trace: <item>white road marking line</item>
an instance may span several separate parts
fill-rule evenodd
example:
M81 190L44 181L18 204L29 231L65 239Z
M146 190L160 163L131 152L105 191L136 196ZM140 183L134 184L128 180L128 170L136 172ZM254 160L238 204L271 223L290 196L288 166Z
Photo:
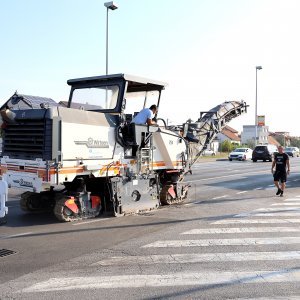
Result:
M270 184L270 185L267 186L269 187L274 187L274 184Z
M212 224L224 225L225 224L293 224L300 223L300 219L227 219L223 220L217 221L213 223Z
M154 264L180 264L191 263L210 262L243 261L252 261L295 260L300 260L300 251L282 251L277 252L245 252L223 253L204 253L174 254L160 255L138 256L122 256L112 257L92 264L93 267L98 265L105 266L121 265Z
M236 298L230 300L298 300L300 299L300 295L298 295L293 296L279 296L263 297L247 298Z
M285 211L299 211L300 209L299 207L287 207L279 208L275 207L277 208L271 207L273 208L259 208L252 211L255 212L268 212Z
M185 182L193 182L204 181L216 179L220 179L230 177L235 177L240 176L239 179L244 179L248 177L243 177L241 176L245 174L246 173L240 173L236 174L232 174L226 175L215 177L206 178L195 180L188 180ZM247 175L253 174L266 173L268 172L264 170L262 171L257 171L251 172L247 172Z
M300 212L296 212L292 213L261 213L251 214L251 216L264 217L299 217L299 214Z
M287 202L300 202L300 199L298 198L287 198L289 199L285 199L282 201Z
M298 227L249 227L245 228L241 227L243 228L214 228L194 229L182 233L180 234L187 235L210 234L220 234L245 233L261 233L282 232L300 232L300 228Z
M110 219L108 218L102 218L104 219L100 219L88 221L77 223L72 223L73 226L76 226L88 224L98 222L100 222L105 221Z
M234 217L239 218L244 217L242 218L247 217L248 217L254 214L250 212L246 212L248 213L243 213L235 215L234 216Z
M294 206L298 204L294 202L285 202L283 203L276 203L270 205L272 206ZM296 207L300 209L300 206Z
M227 175L216 177L204 178L196 180L187 180L184 182L190 182L188 183L203 181L218 179L226 178L231 177L239 177L239 179L244 179L248 177L240 177L241 174L233 174L231 175ZM249 174L248 172L247 174Z
M249 192L247 191L242 191L240 192L235 193L237 194L241 194Z
M291 180L294 182L298 181L298 179L293 179L295 180Z
M300 237L279 237L275 238L257 238L223 239L211 239L189 240L171 240L157 241L143 246L140 248L156 248L177 247L197 247L220 246L235 246L239 245L243 246L256 245L277 245L292 244L296 244L300 243Z
M184 272L168 274L134 275L101 276L81 277L64 277L50 278L50 279L33 285L18 292L37 292L56 291L71 290L94 289L109 289L132 288L162 287L165 286L187 286L192 285L196 286L209 285L237 285L249 283L271 283L300 282L300 270L288 269L278 269L280 270L241 272L198 272L188 273Z
M274 208L264 208L255 210L251 212L243 213L233 216L238 218L242 217L261 216L275 216L290 217L299 216L300 210L300 209L294 209L294 207L290 207L276 208L272 207ZM286 212L281 212L283 211L288 211Z
M7 239L11 238L20 237L28 235L33 234L33 232L24 232L26 233L22 233L11 235L6 235L0 236L0 239Z
M224 198L229 196L227 195L224 195L220 196L212 198L212 200L214 200Z
M266 187L265 190L269 191L270 190L274 190L274 187Z
M262 190L264 188L262 187L257 187L259 188L255 188L255 190Z

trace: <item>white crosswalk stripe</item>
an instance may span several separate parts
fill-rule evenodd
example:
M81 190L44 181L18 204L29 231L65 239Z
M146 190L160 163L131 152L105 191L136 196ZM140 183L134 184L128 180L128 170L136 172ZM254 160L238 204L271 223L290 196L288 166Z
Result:
M211 234L224 234L229 233L227 234L238 233L261 233L282 232L300 232L300 227L250 227L246 228L211 228L197 229L193 229L189 231L181 233L181 234L188 235Z
M294 206L298 203L290 202L285 202L283 203L276 203L270 205L272 206ZM300 210L300 206L299 206L297 207L295 208L299 208Z
M300 299L300 295L297 296L281 296L275 297L277 296L273 297L264 297L248 298L235 298L230 300L298 300Z
M234 217L238 218L243 217L299 217L300 213L300 211L292 210L294 211L288 212L283 212L279 209L277 209L277 212L271 212L267 211L263 212L262 211L252 212L243 213L235 215Z
M300 219L224 219L226 220L222 220L211 223L214 224L219 225L232 224L296 224L300 223Z
M273 283L296 282L300 282L300 270L287 270L284 269L276 271L237 272L201 272L197 273L193 272L189 273L182 272L182 273L163 274L147 275L130 275L108 276L77 277L57 278L52 278L46 281L41 282L23 290L22 292L35 292L58 291L69 290L88 289L97 288L95 289L128 288L157 287L170 286L183 286L194 285L192 286L227 284L240 283L238 284L247 283Z
M135 256L122 256L114 257L94 263L93 265L110 266L117 265L150 264L148 265L157 264L180 264L191 263L210 262L239 261L264 261L287 260L292 260L290 259L300 260L300 251L285 251L281 252L279 251L277 252L250 252L206 253L173 254L161 255Z
M279 208L275 207L277 208L271 207L273 208L259 208L254 210L253 212L268 212L285 211L300 211L300 208L298 207L296 207L292 206L294 207L289 207Z
M251 214L251 216L266 217L299 217L300 211L296 212L290 213L280 213L282 212L274 213L259 213Z
M299 215L296 215L300 213L300 207L295 206L291 206L285 207L275 207L263 208L259 208L249 212L243 213L238 214L233 217L241 217L260 216L282 216L282 217L286 216L290 217L293 216L297 216Z
M155 248L176 247L197 247L220 246L234 246L239 245L243 246L256 245L277 245L292 244L296 244L300 243L300 237L279 237L275 238L251 238L229 239L211 239L189 240L171 240L157 241L143 246L142 248Z
M278 203L274 203L268 208L261 208L245 213L238 214L231 218L212 222L208 228L194 228L178 233L178 239L172 235L172 239L158 240L141 245L134 255L126 255L107 257L90 264L93 268L105 272L113 268L121 271L125 269L130 272L129 266L139 267L139 274L113 275L102 274L95 276L79 276L55 277L32 285L20 291L24 293L45 292L91 289L144 288L192 286L201 286L254 284L260 284L264 286L269 283L280 284L287 283L300 284L300 268L277 268L276 264L284 263L288 265L293 260L298 264L300 260L300 251L296 250L300 241L300 205L300 195L299 198L290 198ZM268 268L253 267L250 271L236 270L244 262L243 269L248 261L251 265L268 264ZM223 271L215 268L215 262L221 263L232 262L234 269ZM204 235L196 239L185 239L190 235ZM201 268L193 269L184 265L195 266L202 263ZM294 299L290 297L281 298L276 296L269 299ZM176 273L170 266L178 263ZM158 265L163 268L157 274L153 274L153 270L159 270ZM216 252L218 246L228 246L220 251ZM152 273L148 271L154 264L158 268L152 269ZM292 250L287 250L289 245L293 246ZM238 251L234 251L236 246L240 246ZM269 298L262 297L257 299L265 300ZM252 298L239 298L238 300L244 300ZM215 198L224 198L226 194ZM225 225L237 225L233 228ZM206 267L210 262L213 267ZM217 227L212 225L223 225L223 227ZM265 226L254 226L261 223ZM173 248L171 252L167 252L169 248ZM231 233L235 238L229 238ZM259 233L259 237L252 237ZM273 249L271 245L278 246ZM188 252L188 247L193 253ZM264 246L269 246L265 250Z
M282 200L285 202L297 202L295 203L299 202L300 204L300 198L290 198Z

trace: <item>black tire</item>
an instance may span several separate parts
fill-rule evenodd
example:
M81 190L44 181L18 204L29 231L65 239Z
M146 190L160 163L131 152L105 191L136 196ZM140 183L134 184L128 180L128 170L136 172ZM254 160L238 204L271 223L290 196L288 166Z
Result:
M257 162L257 159L253 159L253 162Z
M163 186L163 187L161 191L160 196L161 205L170 205L176 201L176 199L173 199L171 195L168 192L168 191L171 186L172 185L167 185Z
M7 215L6 215L2 218L0 218L0 225L6 224L7 222Z
M232 161L231 157L230 159L229 157L229 161Z
M62 198L57 200L53 211L57 219L62 222L69 222L75 219L74 213L67 207L65 206L66 198Z
M173 200L171 196L172 195L166 194L162 202L163 205L170 205L174 202L171 200Z
M20 208L25 212L36 213L40 213L48 211L45 207L42 206L41 198L40 194L34 193L35 192L31 192L27 191L29 192L25 192L21 195L20 202Z
M22 211L27 212L31 211L30 210L28 206L27 205L27 198L21 196L20 203L20 209L21 207Z

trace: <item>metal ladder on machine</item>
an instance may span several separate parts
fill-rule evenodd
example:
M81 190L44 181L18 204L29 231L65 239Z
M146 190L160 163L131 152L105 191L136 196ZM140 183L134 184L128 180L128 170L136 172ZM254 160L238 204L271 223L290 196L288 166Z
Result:
M152 133L147 144L146 142L146 146L148 143L149 147L144 147L139 149L138 154L138 169L140 174L149 173L152 169L153 171L153 152L152 137Z

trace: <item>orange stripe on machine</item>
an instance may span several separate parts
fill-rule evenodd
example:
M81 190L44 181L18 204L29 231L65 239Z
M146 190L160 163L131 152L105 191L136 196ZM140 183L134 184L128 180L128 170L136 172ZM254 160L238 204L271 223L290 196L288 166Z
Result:
M6 173L7 171L11 171L27 173L32 173L36 174L40 177L46 176L47 172L46 168L32 167L27 167L16 165L2 165L1 167L1 171L2 173ZM84 168L85 167L82 166L78 167L68 167L59 169L58 172L59 174L82 173L84 172ZM57 169L55 168L51 168L47 171L49 175L53 175L57 173Z

